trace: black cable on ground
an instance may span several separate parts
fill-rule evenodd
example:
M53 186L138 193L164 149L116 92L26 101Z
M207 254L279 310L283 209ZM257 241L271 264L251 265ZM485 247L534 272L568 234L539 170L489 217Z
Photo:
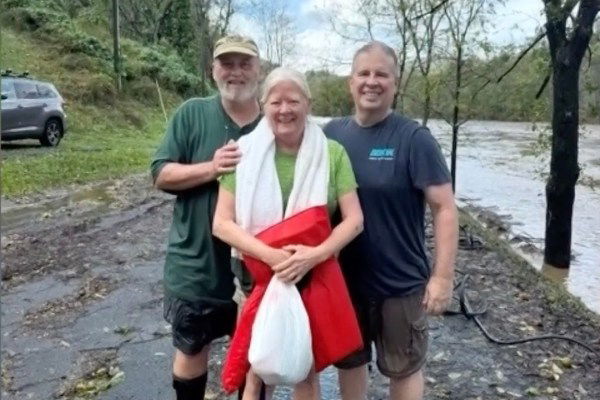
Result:
M518 339L499 339L491 335L481 322L479 316L483 314L487 311L487 306L474 312L466 295L466 283L469 278L469 274L465 274L455 287L455 289L458 293L458 297L460 306L460 312L454 311L448 311L445 313L451 315L462 314L469 319L473 319L486 338L492 342L501 345L511 345L524 343L534 341L551 339L564 340L578 345L584 348L600 357L600 354L589 345L583 342L568 336L553 334L541 335Z

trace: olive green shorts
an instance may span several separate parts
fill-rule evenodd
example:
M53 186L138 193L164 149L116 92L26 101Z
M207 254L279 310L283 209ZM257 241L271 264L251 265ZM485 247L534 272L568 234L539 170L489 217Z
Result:
M421 303L423 296L423 291L402 297L388 298L384 300L369 300L353 295L353 301L365 345L363 349L356 352L334 365L341 369L349 369L359 367L371 361L372 357L372 349L371 342L375 344L378 368L383 375L393 378L402 378L407 377L420 370L425 362L428 343L428 334L427 315Z

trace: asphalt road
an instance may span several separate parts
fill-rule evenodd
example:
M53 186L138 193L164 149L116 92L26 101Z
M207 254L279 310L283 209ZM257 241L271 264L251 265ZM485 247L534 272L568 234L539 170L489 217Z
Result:
M10 225L2 230L2 398L11 400L96 398L106 400L155 400L172 399L170 368L172 351L169 327L162 318L162 263L173 198L152 189L144 175L99 185L75 188L3 203L2 216ZM472 322L460 315L430 318L430 348L426 374L428 399L513 399L531 396L540 399L600 399L600 361L581 349L561 341L548 341L518 346L500 347L488 342ZM470 273L475 305L486 301L491 310L483 318L493 332L501 336L519 336L555 332L574 335L600 349L597 320L568 305L555 306L544 294L544 282L525 281L515 270L520 267L492 249L479 245L465 245L464 239L457 263L459 274ZM219 388L218 375L226 341L215 343L211 359L211 375L207 399L227 399ZM387 381L372 367L369 399L387 398ZM338 399L335 371L329 368L321 377L324 399ZM278 390L276 399L289 398L289 391Z

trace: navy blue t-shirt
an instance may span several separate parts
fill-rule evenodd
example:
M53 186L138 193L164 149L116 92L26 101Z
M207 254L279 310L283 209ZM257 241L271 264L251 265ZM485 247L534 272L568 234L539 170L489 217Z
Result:
M340 262L351 290L356 290L371 298L382 298L409 295L423 288L430 276L431 270L426 252L424 227L425 207L424 189L429 186L451 182L451 178L439 145L428 129L414 121L391 112L384 120L370 127L360 127L352 117L331 120L325 127L324 131L328 137L337 141L345 147L351 161L358 185L358 194L364 215L364 231L340 253Z

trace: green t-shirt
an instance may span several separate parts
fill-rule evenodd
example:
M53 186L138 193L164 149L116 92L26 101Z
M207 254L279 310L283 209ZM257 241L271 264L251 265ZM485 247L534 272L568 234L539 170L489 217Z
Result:
M348 155L343 147L338 143L332 140L328 140L329 161L330 169L327 206L331 217L336 210L339 197L357 188L357 184L355 178ZM276 152L275 157L275 166L281 188L284 205L284 209L292 189L295 167L296 155L287 154L280 152ZM239 281L243 291L248 293L252 287L252 279L249 273L238 259L231 258L231 269ZM220 183L223 188L235 195L235 172L220 176Z
M190 301L197 301L215 304L231 301L234 289L233 278L230 268L230 247L212 236L212 222L216 205L218 184L216 180L197 187L173 193L177 195L174 207L172 224L170 229L164 271L164 281L165 289L170 295ZM237 140L240 136L253 130L259 119L248 125L241 128L224 112L219 95L206 98L194 98L183 103L176 111L170 121L162 142L157 150L151 165L151 172L155 181L163 166L170 162L189 164L211 161L215 151L231 139Z
M338 143L328 139L328 144L330 171L328 190L328 197L327 204L330 215L333 215L337 207L337 201L339 197L355 189L357 185L348 155L342 146ZM288 154L277 151L275 155L275 166L281 188L284 210L292 189L295 169L296 158L296 154ZM221 176L220 181L221 186L233 194L235 194L235 172Z

